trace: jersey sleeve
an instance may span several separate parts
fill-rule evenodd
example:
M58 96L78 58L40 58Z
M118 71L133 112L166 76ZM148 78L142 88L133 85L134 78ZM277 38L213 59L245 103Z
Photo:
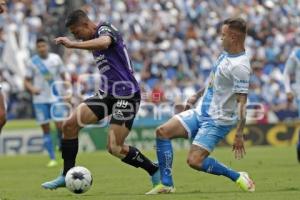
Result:
M249 89L249 83L250 79L251 69L244 65L238 65L240 66L236 66L232 69L233 85L233 92L236 93L240 93L247 94Z
M116 29L111 25L107 23L106 23L102 25L98 28L98 34L99 38L101 36L110 36L112 40L113 43L117 42L117 29Z

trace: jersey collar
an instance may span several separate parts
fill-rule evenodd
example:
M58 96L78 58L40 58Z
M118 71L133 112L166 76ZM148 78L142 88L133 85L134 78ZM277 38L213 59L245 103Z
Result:
M228 56L229 57L238 57L244 55L245 55L245 51L235 54L231 54L225 51L224 50L224 54Z

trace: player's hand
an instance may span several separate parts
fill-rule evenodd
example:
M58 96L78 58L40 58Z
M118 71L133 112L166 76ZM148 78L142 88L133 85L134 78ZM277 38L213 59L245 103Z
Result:
M291 92L289 92L285 95L287 95L287 101L290 103L292 103L294 98L294 94Z
M196 95L192 95L187 101L186 105L185 106L184 111L191 109L196 103L197 102L197 98Z
M233 145L233 147L232 151L234 151L235 157L237 159L242 159L246 153L244 145L244 138L243 134L236 134Z
M39 95L41 93L40 89L34 88L31 90L31 93L34 95Z
M61 44L68 48L73 48L75 43L76 42L71 41L69 38L65 37L59 37L55 39L54 40L57 45Z

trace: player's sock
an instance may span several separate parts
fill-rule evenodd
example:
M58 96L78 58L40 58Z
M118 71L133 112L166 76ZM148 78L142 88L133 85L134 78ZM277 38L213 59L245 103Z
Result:
M58 129L57 130L57 145L59 149L60 152L61 150L62 136L62 131Z
M201 169L201 171L205 171L204 172L216 175L221 175L225 176L229 178L233 181L236 181L239 177L241 175L237 172L233 170L211 157L207 157L203 162Z
M135 147L129 146L129 151L125 158L122 159L122 162L126 163L137 168L141 167L142 168L148 172L151 177L158 169L158 166L154 163L151 161L145 156L137 149Z
M46 149L51 160L55 160L55 154L53 145L51 135L50 133L44 133L43 138L44 148Z
M63 139L62 142L62 157L64 160L64 164L63 175L67 175L65 174L69 171L68 170L75 166L76 154L77 156L78 150L78 138L69 140Z
M172 171L173 155L173 151L171 141L167 139L161 139L157 138L156 140L157 150L157 158L158 158L162 184L166 186L173 186Z

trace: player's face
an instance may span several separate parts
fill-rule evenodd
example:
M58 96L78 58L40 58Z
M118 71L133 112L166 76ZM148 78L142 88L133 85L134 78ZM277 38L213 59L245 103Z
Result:
M6 8L6 1L4 0L0 0L0 13L1 13L5 12Z
M75 39L79 40L83 40L83 41L91 39L92 35L92 34L87 25L88 24L83 23L82 24L74 25L70 26L69 28L70 32L74 35Z
M39 42L36 47L37 51L38 54L42 57L47 57L48 53L48 44L45 42Z
M221 31L221 35L222 45L225 50L228 50L231 44L232 40L232 39L229 29L228 25L223 25Z

